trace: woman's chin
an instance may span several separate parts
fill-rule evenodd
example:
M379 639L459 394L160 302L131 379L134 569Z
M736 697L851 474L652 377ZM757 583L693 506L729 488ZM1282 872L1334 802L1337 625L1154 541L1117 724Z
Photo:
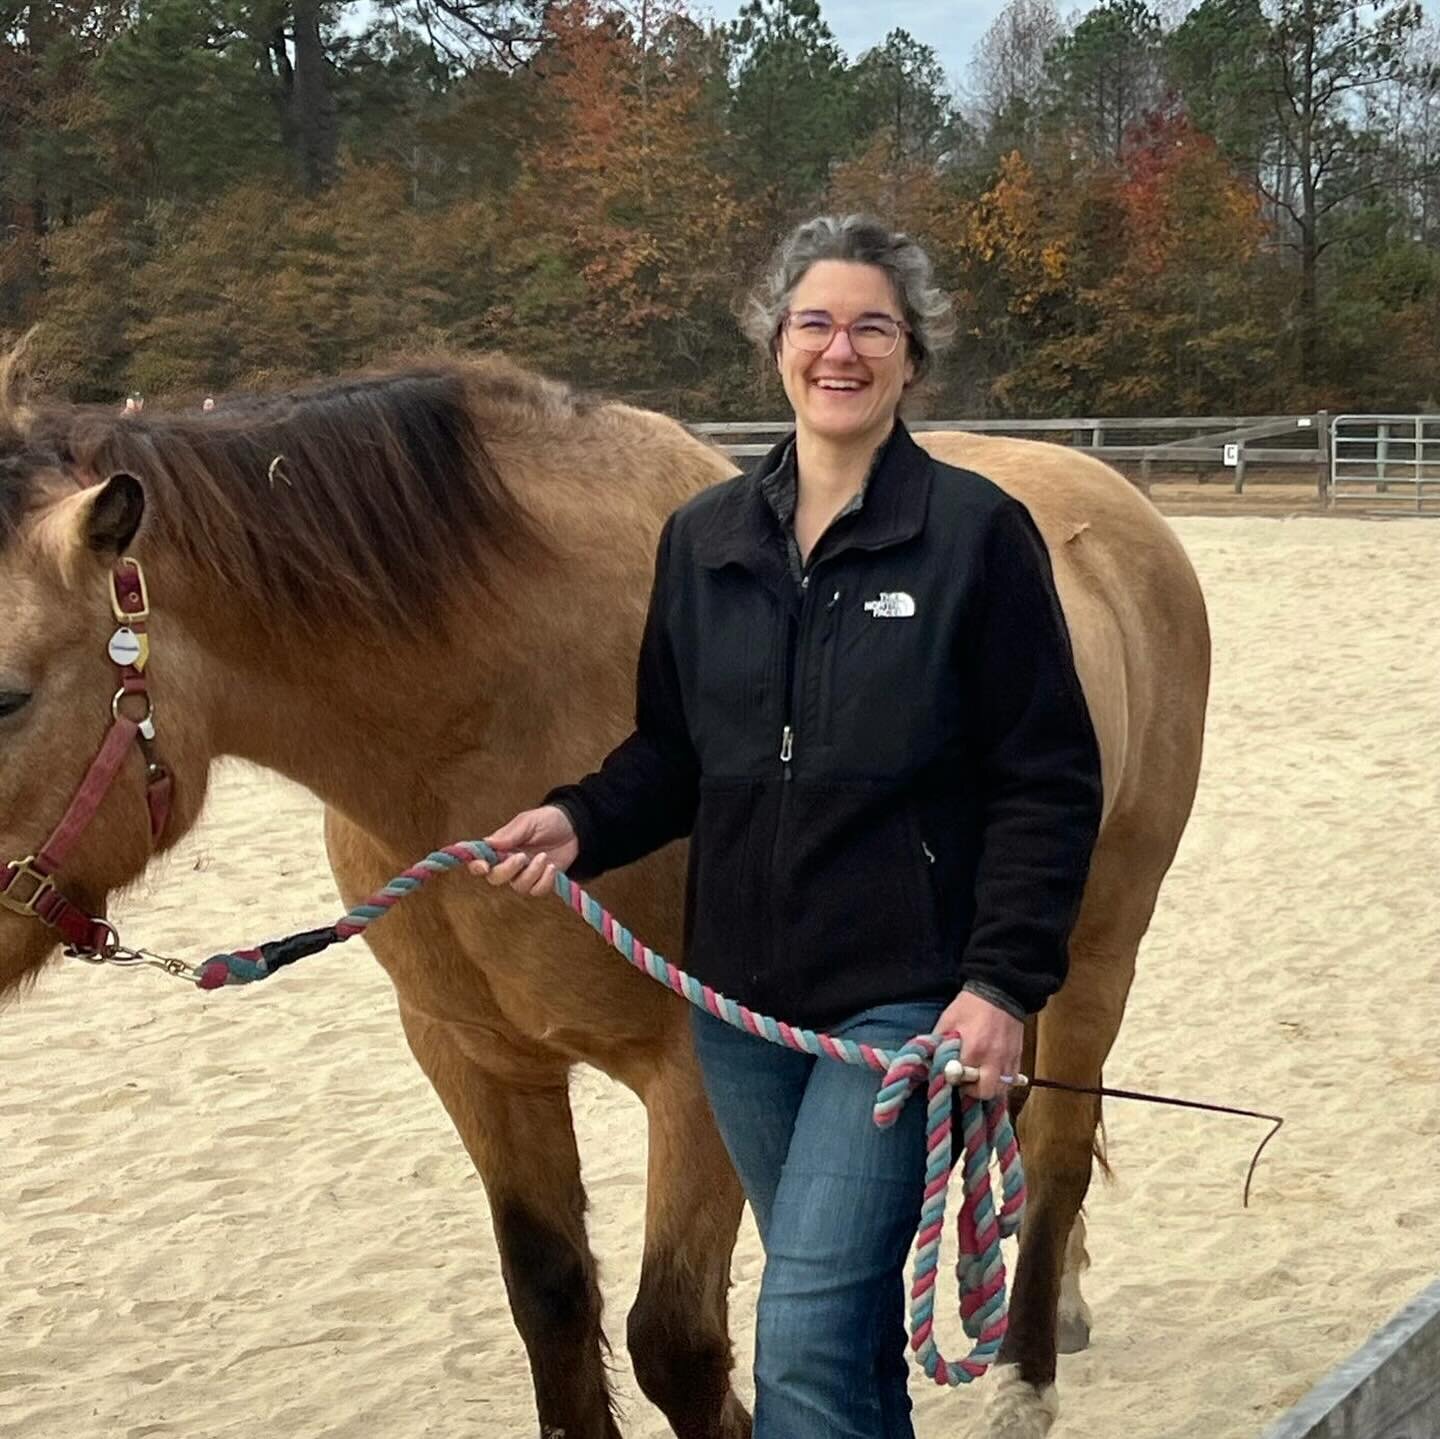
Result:
M881 420L872 413L848 412L835 405L809 406L803 416L797 417L812 434L832 442L858 441L867 437L876 429Z

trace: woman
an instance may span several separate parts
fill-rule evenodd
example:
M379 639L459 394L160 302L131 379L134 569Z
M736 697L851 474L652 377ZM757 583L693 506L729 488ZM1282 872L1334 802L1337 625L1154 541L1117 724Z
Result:
M871 219L814 218L790 235L752 301L752 332L773 357L795 415L795 430L749 474L711 488L680 508L664 526L639 662L635 730L590 777L557 790L488 837L504 860L475 870L528 896L550 893L557 867L585 880L690 834L685 968L760 1013L889 1049L918 1033L959 1032L977 1097L995 1097L1020 1063L1024 1020L1059 987L1100 818L1099 758L1044 546L1026 510L982 477L931 460L897 417L903 394L927 371L949 315L923 250ZM693 1033L709 1099L752 1208L767 1255L757 1317L755 1439L912 1439L905 1353L903 1269L922 1204L924 1114L912 1103L896 1132L872 1126L875 1074L778 1048L696 1010Z

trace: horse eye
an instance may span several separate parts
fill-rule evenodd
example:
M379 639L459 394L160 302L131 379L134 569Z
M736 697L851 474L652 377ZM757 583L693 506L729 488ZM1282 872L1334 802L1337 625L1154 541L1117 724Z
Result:
M19 711L28 703L31 697L29 692L20 691L0 690L0 719L8 717Z

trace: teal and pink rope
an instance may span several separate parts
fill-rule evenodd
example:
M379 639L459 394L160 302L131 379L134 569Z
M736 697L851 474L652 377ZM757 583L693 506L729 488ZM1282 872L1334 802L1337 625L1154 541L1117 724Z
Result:
M926 1183L916 1243L910 1302L911 1347L925 1373L942 1386L959 1386L979 1377L996 1361L1007 1327L1006 1271L1000 1241L1018 1231L1025 1200L1024 1178L1018 1148L1004 1101L960 1100L963 1200L957 1223L961 1256L958 1268L962 1323L974 1346L968 1356L955 1362L943 1358L934 1339L934 1296L951 1164L955 1094L944 1067L962 1056L957 1036L917 1035L893 1053L791 1025L754 1012L686 974L634 936L578 884L557 873L555 892L633 966L731 1026L797 1051L871 1069L883 1076L874 1106L874 1123L891 1126L912 1094L924 1087L927 1097ZM358 935L431 878L477 859L497 863L498 853L483 841L463 841L432 853L352 909L331 927L249 950L213 956L200 967L196 983L203 989L252 983L303 956ZM999 1165L1002 1198L997 1214L991 1183L991 1162Z

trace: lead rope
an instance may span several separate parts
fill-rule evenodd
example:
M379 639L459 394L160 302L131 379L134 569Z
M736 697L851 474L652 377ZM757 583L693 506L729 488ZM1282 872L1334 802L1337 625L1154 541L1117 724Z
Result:
M924 1087L927 1097L925 1185L910 1290L910 1345L923 1371L940 1386L956 1387L982 1376L996 1360L1008 1326L1007 1279L1000 1241L1017 1233L1024 1210L1025 1186L1020 1154L1004 1100L959 1099L963 1165L963 1198L957 1224L961 1256L958 1271L962 1324L974 1347L966 1357L955 1362L942 1356L934 1339L934 1295L952 1159L954 1087L946 1078L946 1066L962 1060L958 1036L918 1035L894 1052L794 1026L757 1013L701 983L640 941L579 885L557 872L554 892L633 966L723 1022L766 1040L803 1053L869 1069L883 1075L872 1113L876 1126L891 1127L910 1096ZM187 975L203 990L258 982L299 959L359 935L431 878L477 859L496 864L501 857L484 841L462 841L431 853L325 929L309 931L251 949L215 955ZM1002 1197L998 1214L992 1190L991 1163L998 1162Z

